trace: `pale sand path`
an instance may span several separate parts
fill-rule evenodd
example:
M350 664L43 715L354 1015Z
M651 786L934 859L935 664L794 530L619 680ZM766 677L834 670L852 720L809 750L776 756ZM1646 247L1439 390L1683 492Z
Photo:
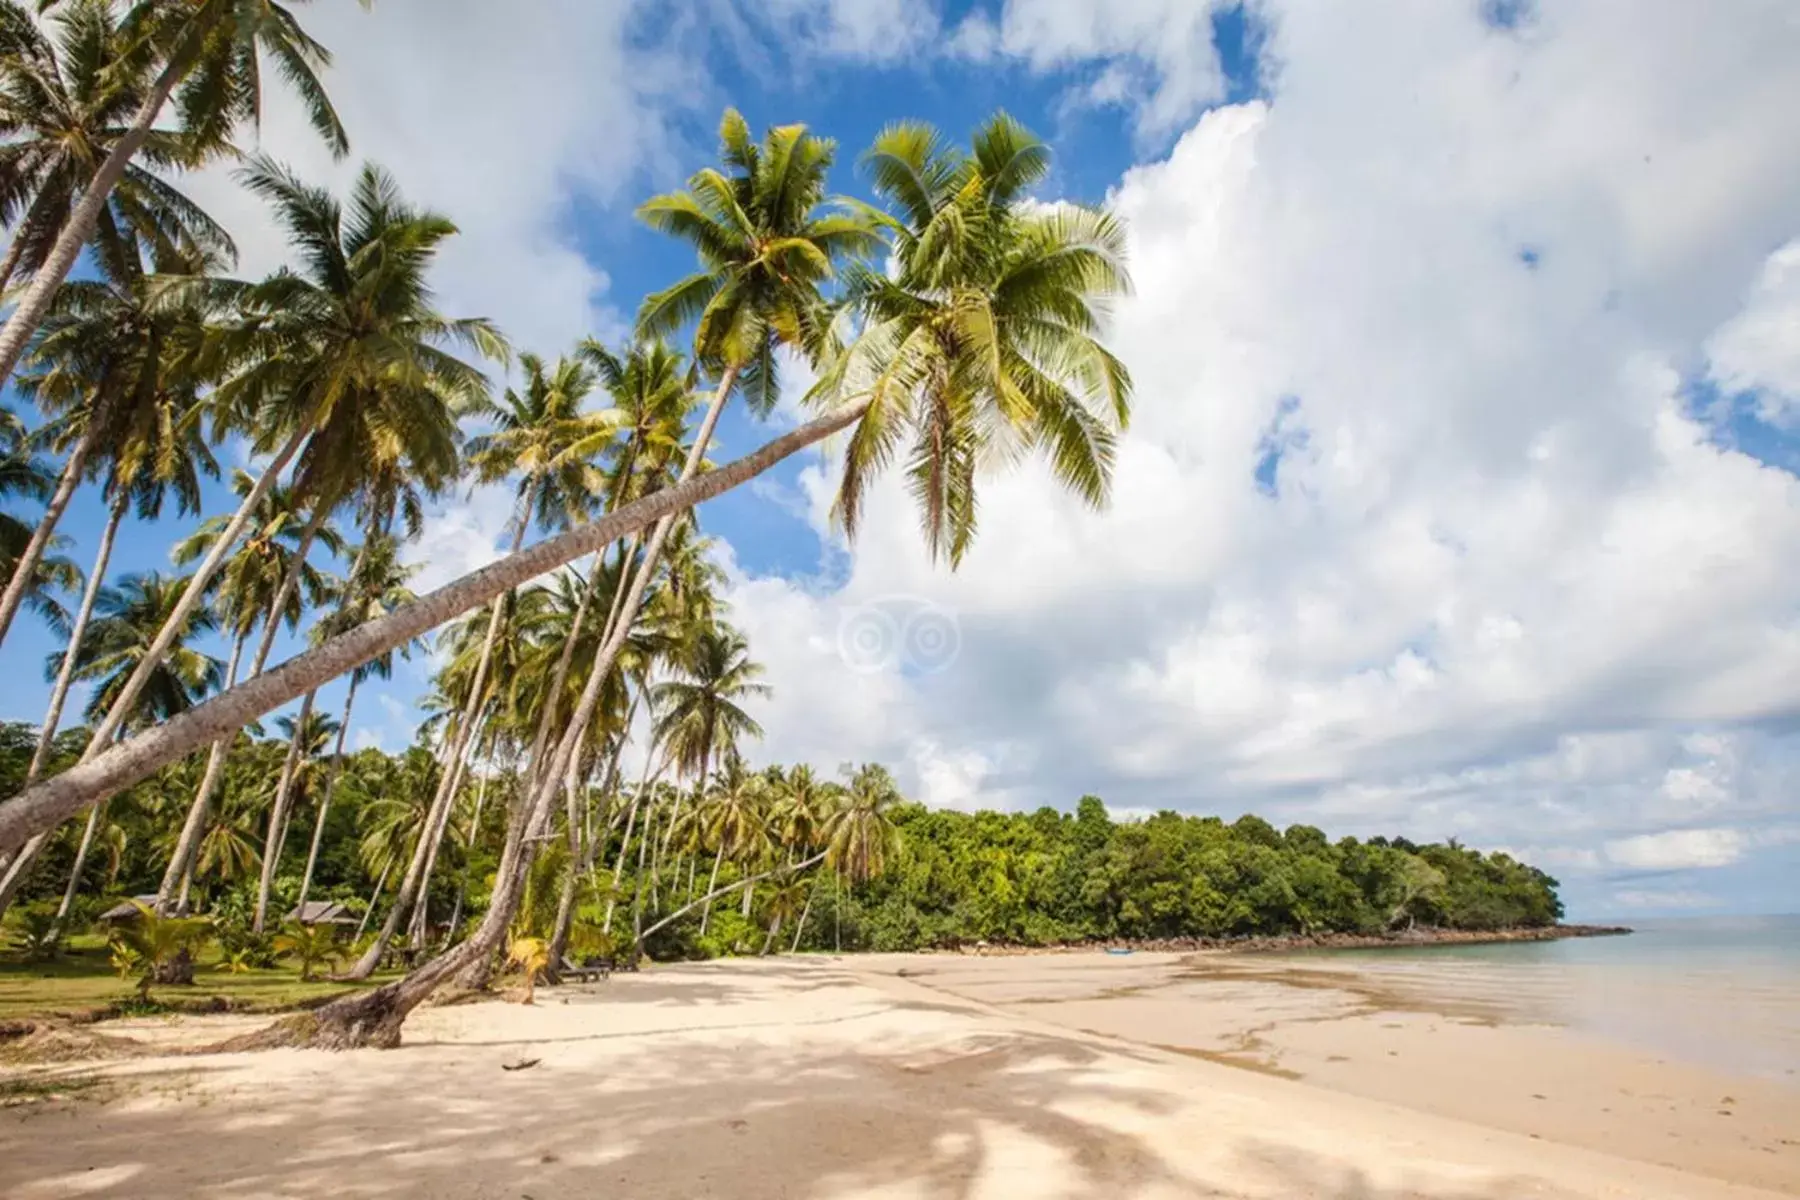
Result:
M1241 1069L1068 1030L894 977L892 960L791 960L668 967L561 994L546 991L535 1009L495 1003L418 1013L403 1050L332 1055L304 1052L138 1060L108 1067L124 1089L114 1100L37 1105L0 1113L0 1196L230 1197L407 1196L550 1200L561 1197L1048 1197L1272 1197L1330 1200L1676 1200L1748 1200L1771 1193L1446 1119ZM198 1019L114 1025L113 1032L188 1042L242 1027L242 1020ZM529 1071L500 1069L523 1056L542 1059Z

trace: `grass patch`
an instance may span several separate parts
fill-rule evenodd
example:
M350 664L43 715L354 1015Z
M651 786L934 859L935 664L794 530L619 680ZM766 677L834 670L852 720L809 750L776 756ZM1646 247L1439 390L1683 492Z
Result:
M96 1098L93 1094L110 1081L95 1073L71 1074L26 1073L0 1077L0 1109L48 1101L75 1098L85 1095Z
M0 1020L56 1016L77 1020L98 1020L117 1016L189 1011L277 1012L310 1006L396 978L396 972L379 972L367 981L343 983L322 980L300 981L298 964L283 964L274 969L234 973L218 970L219 956L211 946L200 957L193 986L154 986L148 1007L139 1005L134 981L121 980L111 966L108 950L100 939L85 935L71 939L61 956L46 961L24 962L16 954L0 954Z

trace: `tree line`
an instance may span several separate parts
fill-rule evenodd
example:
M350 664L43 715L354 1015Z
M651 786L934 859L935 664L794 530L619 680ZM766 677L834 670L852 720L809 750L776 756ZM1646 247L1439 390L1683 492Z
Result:
M755 729L737 703L748 681L711 674L669 680L662 733L677 760L705 704L720 704L735 728L723 763L698 790L646 778L612 796L592 787L576 800L576 836L553 842L534 864L514 926L515 938L541 939L551 978L570 956L622 958L641 947L657 957L833 950L940 950L976 944L1049 945L1120 939L1221 938L1325 933L1382 934L1419 927L1483 931L1552 925L1563 915L1554 878L1503 853L1486 854L1455 843L1416 845L1402 838L1338 839L1303 824L1279 830L1253 814L1231 821L1165 812L1142 820L1114 821L1098 798L1085 796L1071 813L1047 807L1028 813L937 811L903 800L886 770L867 764L829 780L805 766L747 770L734 739ZM334 756L329 718L310 733L294 788L294 817L314 830L313 852L263 873L256 826L294 734L244 740L220 789L189 883L192 905L213 915L229 939L252 927L262 876L273 875L275 906L284 911L310 899L341 905L366 951L376 914L391 913L398 871L418 845L439 778L438 757L426 743L392 755L372 748ZM166 769L115 799L90 856L82 862L73 829L47 852L24 898L47 908L71 893L88 898L78 921L119 897L156 889L168 854L169 816L190 795L202 766L192 762ZM411 954L460 937L490 899L505 811L522 791L517 772L498 767L465 783L436 866L393 945ZM0 783L17 782L27 765L35 731L16 724L0 727ZM754 678L755 664L737 655L736 674ZM66 735L62 754L78 754L79 735ZM72 870L84 875L79 889L65 886Z

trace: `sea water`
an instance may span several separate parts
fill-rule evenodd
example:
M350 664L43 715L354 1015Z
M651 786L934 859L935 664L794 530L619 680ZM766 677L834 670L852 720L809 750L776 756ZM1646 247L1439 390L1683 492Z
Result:
M1632 935L1522 943L1329 952L1391 988L1495 1012L1508 1020L1556 1024L1628 1042L1661 1055L1737 1072L1749 1072L1800 1087L1800 915L1753 917L1717 917L1636 921Z

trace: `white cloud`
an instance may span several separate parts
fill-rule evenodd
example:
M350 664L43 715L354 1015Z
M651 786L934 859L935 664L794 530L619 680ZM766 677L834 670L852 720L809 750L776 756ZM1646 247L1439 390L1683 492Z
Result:
M1734 392L1761 392L1759 407L1764 419L1791 427L1800 416L1800 238L1771 253L1742 311L1715 334L1708 347L1713 377L1725 388Z
M748 11L789 38L816 52L842 58L879 63L892 63L914 54L939 31L938 17L930 6L906 0L765 0L747 7Z
M1720 829L1671 830L1663 833L1642 835L1607 843L1605 850L1608 861L1631 869L1659 871L1726 867L1738 862L1745 851L1747 840L1737 829Z
M1621 910L1649 911L1664 910L1689 910L1717 907L1722 903L1718 897L1709 893L1686 890L1654 890L1626 889L1613 893L1614 905Z
M970 13L954 30L944 48L950 55L983 62L1001 56L1022 60L1034 72L1085 70L1086 80L1072 89L1067 100L1077 105L1126 107L1132 110L1140 134L1155 140L1174 132L1225 95L1226 81L1212 32L1214 11L1232 5L1208 0L1005 0L997 19L982 9Z
M1683 370L1758 297L1769 249L1800 235L1800 31L1777 6L1750 7L1729 23L1674 1L1628 22L1602 5L1548 5L1518 34L1484 27L1474 7L1267 6L1279 75L1272 100L1208 112L1162 160L1131 171L1114 196L1132 229L1137 295L1119 308L1114 341L1136 376L1138 402L1107 513L1088 514L1031 466L984 484L981 538L958 575L931 568L897 480L882 482L836 588L744 579L733 600L777 686L766 755L917 763L910 784L934 788L946 762L995 762L982 787L1017 804L1064 803L1091 789L1121 807L1259 808L1349 832L1386 827L1489 844L1559 843L1579 870L1606 844L1647 862L1634 839L1696 823L1748 831L1792 813L1800 747L1785 730L1800 710L1800 481L1717 444L1685 408ZM829 650L844 608L891 595L919 596L958 615L963 650L942 676L857 678L834 667ZM1032 41L1044 64L1115 59L1124 33L1096 25L1078 5L1046 9ZM823 535L829 476L804 476ZM1256 482L1279 420L1273 496ZM1012 9L992 29L1002 53Z
M492 317L522 346L554 353L578 337L619 323L606 306L607 275L581 254L566 224L572 201L608 203L645 170L663 166L664 112L692 71L679 57L630 40L631 5L560 0L532 5L494 5L475 0L387 0L368 12L351 3L310 6L302 15L306 28L332 51L335 63L324 79L352 138L351 155L336 164L309 128L296 102L273 76L268 81L261 147L311 179L343 189L363 161L377 161L395 174L409 200L448 214L462 231L445 249L434 280L447 313ZM283 261L286 249L261 204L216 170L192 181L194 194L237 235L243 252L242 274L257 276ZM446 137L453 138L458 151L445 153Z

